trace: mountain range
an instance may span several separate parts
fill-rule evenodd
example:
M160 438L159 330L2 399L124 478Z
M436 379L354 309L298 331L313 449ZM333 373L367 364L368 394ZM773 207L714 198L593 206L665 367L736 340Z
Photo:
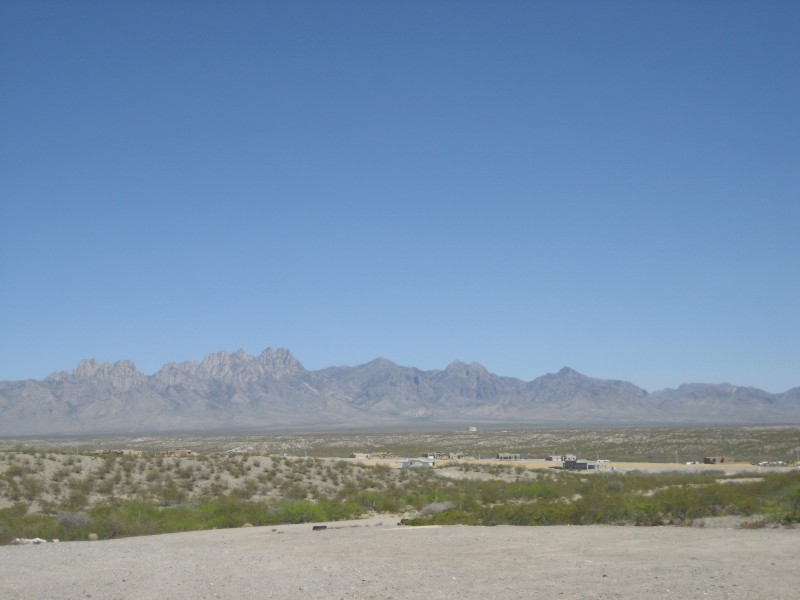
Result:
M212 353L199 362L168 363L152 376L144 375L127 359L113 363L82 360L72 372L56 372L42 380L0 381L0 436L164 432L216 430L343 430L503 424L534 427L650 425L743 425L800 423L800 386L777 395L755 388L721 384L689 384L650 393L628 382L587 377L567 367L529 381L495 375L479 364L455 361L442 370L423 370L399 365L381 358L359 366L307 370L288 350L268 348L257 357L242 351Z

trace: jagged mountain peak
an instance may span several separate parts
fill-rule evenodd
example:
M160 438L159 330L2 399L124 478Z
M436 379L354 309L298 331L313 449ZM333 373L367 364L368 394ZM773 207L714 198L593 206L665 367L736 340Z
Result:
M81 360L73 370L72 373L73 377L84 379L90 378L101 368L101 364L109 364L107 363L101 363L93 358Z
M583 378L588 377L567 366L564 366L555 374L560 377Z
M91 378L103 369L107 370L110 365L108 362L99 362L94 358L82 359L72 371L72 376L79 379L87 379Z
M235 365L245 364L251 361L252 357L246 353L242 348L236 352L232 353L225 351L219 351L208 354L202 360L200 364L205 368L211 371L218 371L230 368Z
M468 364L458 360L455 360L446 367L445 371L448 375L464 377L485 376L489 374L489 372L481 363L473 362Z
M273 349L267 347L256 360L262 366L269 368L273 376L277 378L299 374L305 370L301 362L294 357L288 349L284 348Z
M82 383L105 386L116 391L126 391L142 385L146 382L147 377L138 371L134 363L129 360L120 360L113 363L99 361L94 358L81 360L71 373L63 371L50 374L44 381L52 383L64 383L78 385Z
M268 347L258 356L249 355L245 350L240 349L235 352L217 351L206 356L199 362L167 363L155 376L164 383L172 385L179 383L188 376L225 381L255 381L267 376L277 379L302 374L305 370L303 366L286 348L273 349Z
M93 358L81 360L73 371L72 376L77 379L106 378L116 375L121 376L138 374L135 364L129 360L120 360L113 363L107 362L100 362Z
M573 369L565 366L555 373L549 372L539 377L528 383L528 387L536 387L558 385L579 385L585 382L591 382L591 378Z
M453 361L443 370L424 371L380 358L356 367L334 367L308 372L286 348L267 348L255 357L242 350L213 352L198 362L168 363L150 378L138 372L132 361L100 362L94 358L81 361L72 373L53 373L44 381L0 382L0 434L167 430L215 428L301 426L345 427L420 421L453 423L458 420L480 421L587 424L610 423L798 423L800 387L776 396L754 388L693 383L651 394L629 382L588 377L568 367L527 382L490 373L482 364Z
M392 369L397 368L399 365L392 361L383 357L379 357L361 366L364 367L369 368Z

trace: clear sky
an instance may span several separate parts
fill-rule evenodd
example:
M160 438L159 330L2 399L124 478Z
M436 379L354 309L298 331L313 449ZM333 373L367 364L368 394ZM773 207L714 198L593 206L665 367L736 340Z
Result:
M497 374L529 380L567 365L593 377L628 380L651 391L687 382L732 383L778 392L800 385L800 5L797 1L556 2L436 1L77 1L3 0L0 11L0 379L42 378L52 371L73 369L81 358L129 359L149 375L167 361L198 360L212 352L287 347L308 369L360 364L379 357L424 369L441 369L455 359L479 362Z

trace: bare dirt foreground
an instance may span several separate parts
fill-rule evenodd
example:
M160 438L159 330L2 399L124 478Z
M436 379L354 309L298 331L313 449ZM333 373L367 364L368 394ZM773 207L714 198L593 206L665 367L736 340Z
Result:
M312 531L312 524L205 531L113 540L0 547L0 597L7 599L128 599L363 598L428 599L527 598L654 598L795 599L800 589L800 529L737 529L730 527L619 527L615 526L491 527L398 527L394 519L381 518L329 524L326 530Z

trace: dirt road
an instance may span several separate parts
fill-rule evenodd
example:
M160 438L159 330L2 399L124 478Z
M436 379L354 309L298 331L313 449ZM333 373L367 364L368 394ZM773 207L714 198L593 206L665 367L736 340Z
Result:
M426 528L398 527L393 519L377 518L370 520L328 524L328 529L312 532L312 524L194 532L94 542L78 542L0 547L0 597L7 599L170 599L174 600L283 598L468 599L558 598L637 599L645 598L794 599L800 586L800 529L764 529L588 526L526 527L456 527Z

